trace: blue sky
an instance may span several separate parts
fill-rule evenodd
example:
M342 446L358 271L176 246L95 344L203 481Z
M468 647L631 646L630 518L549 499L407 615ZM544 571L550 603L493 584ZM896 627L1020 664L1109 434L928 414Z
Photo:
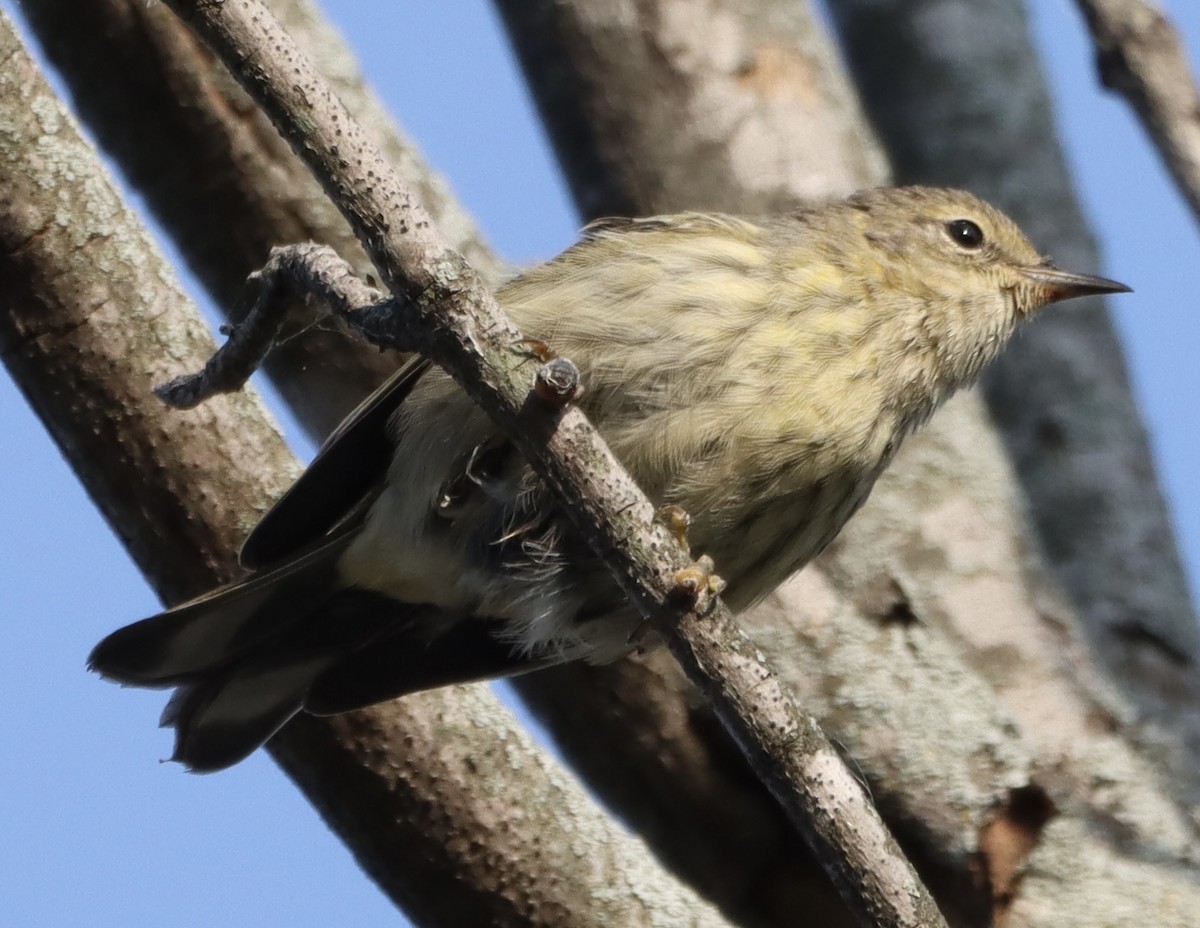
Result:
M84 659L94 641L117 626L157 611L159 605L11 383L0 375L0 408L8 435L0 447L0 563L3 567L0 673L5 694L0 703L0 873L0 924L120 926L389 924L400 919L265 754L219 776L197 777L156 761L170 752L169 737L155 728L163 696L108 686L84 671ZM1081 195L1107 256L1102 271L1134 286L1135 293L1112 302L1191 578L1200 577L1200 495L1195 484L1200 334L1200 236L1126 105L1098 89L1084 30L1071 0L1034 0L1035 29L1046 58L1064 140ZM549 257L572 242L578 224L489 4L483 0L383 4L344 0L326 4L394 114L452 184L499 252L520 263ZM1162 3L1187 34L1194 68L1200 66L1200 5L1191 0Z

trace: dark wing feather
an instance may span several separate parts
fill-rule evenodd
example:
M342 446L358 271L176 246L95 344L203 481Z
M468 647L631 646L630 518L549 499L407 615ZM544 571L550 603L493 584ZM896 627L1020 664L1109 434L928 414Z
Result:
M407 364L358 406L330 435L311 464L297 481L267 513L247 538L239 554L240 563L247 568L260 568L280 563L307 547L351 515L362 516L367 508L358 504L380 486L392 458L394 444L388 432L388 422L430 366L428 361L418 358Z
M336 561L353 535L344 531L322 540L320 544L272 570L211 591L158 615L133 623L110 634L94 648L88 660L89 666L111 680L139 686L170 686L230 664L266 643L284 636L326 598L336 583Z
M427 631L414 633L413 618L417 629L444 624L448 617L420 616L420 607L414 607L414 614L409 623L399 624L388 633L375 638L368 646L347 655L313 681L305 696L304 709L311 714L330 715L354 710L423 690L486 679L519 675L562 663L561 657L530 655L511 643L494 637L491 632L503 629L503 622L476 617L462 620L430 637ZM435 614L434 607L423 607Z

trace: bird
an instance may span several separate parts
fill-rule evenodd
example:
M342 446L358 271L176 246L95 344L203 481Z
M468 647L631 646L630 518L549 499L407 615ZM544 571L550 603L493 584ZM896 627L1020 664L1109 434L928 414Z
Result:
M1022 324L1048 304L1081 296L1129 291L1115 280L1063 270L1043 258L1011 219L969 192L929 187L884 187L768 218L697 212L592 222L576 245L500 287L496 298L518 326L579 367L586 386L579 405L652 502L687 513L690 548L715 562L730 609L742 612L822 551L863 503L901 443L955 391L973 382ZM88 665L107 679L134 686L174 688L161 720L176 731L173 758L197 773L224 769L247 757L298 712L334 715L433 687L529 672L573 660L613 661L641 644L643 621L513 445L446 373L420 358L405 365L336 428L305 472L247 536L239 555L245 578L113 632L93 649Z

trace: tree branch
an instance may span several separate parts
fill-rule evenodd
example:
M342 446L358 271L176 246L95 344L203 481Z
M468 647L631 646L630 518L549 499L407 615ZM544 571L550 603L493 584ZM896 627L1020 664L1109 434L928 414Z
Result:
M1016 899L1029 924L1066 924L1085 905L1092 914L1128 901L1107 873L1120 872L1171 924L1185 925L1196 886L1166 862L1192 853L1186 817L1170 800L1177 784L1139 756L1163 741L1159 722L1131 730L1141 711L1116 700L1110 678L1092 662L1075 613L1059 594L1024 521L1025 502L982 402L960 396L909 442L832 552L741 619L745 629L862 769L881 808L951 916L971 925L998 916ZM881 173L863 173L861 152L874 150L825 41L795 2L499 0L527 74L579 201L597 213L714 208L736 211L785 209L805 195L882 182ZM734 909L765 922L811 911L812 896L800 893L804 864L778 827L771 805L751 789L710 719L660 662L623 667L571 667L517 681L574 759L673 865ZM1184 630L1191 614L1170 549L1169 525L1148 472L1145 443L1106 323L1068 307L1048 314L1000 360L1026 426L1051 418L1073 441L1053 452L1030 440L1018 458L1022 474L1037 473L1035 518L1053 527L1058 574L1078 588L1084 614L1128 607L1143 619ZM1048 169L1043 153L1055 150L1049 110L1029 94L1036 61L1017 3L856 3L880 42L861 51L877 68L877 87L912 104L872 107L896 154L923 146L937 182L967 184L1004 204L1064 262L1093 267L1097 259L1079 245L1065 177ZM1186 691L1188 670L1146 660L1162 691ZM1039 790L1058 810L1049 827L1026 814ZM1060 866L1044 879L1027 878L1033 858ZM1099 824L1117 813L1132 846ZM1004 833L1033 842L1003 855ZM588 705L587 692L619 693L601 705ZM592 155L579 139L595 139L604 156ZM982 124L978 111L1006 103ZM909 19L883 15L900 5ZM970 40L950 54L948 39ZM1066 838L1077 837L1071 865Z
M175 409L192 409L218 394L234 393L242 389L268 355L288 321L297 299L316 304L321 314L332 312L337 319L354 319L357 333L368 343L399 350L407 350L392 339L393 332L380 333L370 322L375 319L393 320L404 316L393 301L383 299L380 293L355 277L351 266L327 245L307 244L275 247L264 267L246 279L247 308L238 324L222 326L229 338L206 363L201 373L180 375L154 389L157 396ZM415 338L406 348L415 348Z
M397 301L411 304L427 329L426 354L446 368L517 443L540 475L560 494L581 533L605 559L627 593L647 615L691 677L697 681L794 822L818 849L848 903L867 925L936 925L941 916L882 824L861 787L811 721L797 709L720 605L707 617L670 608L678 572L689 562L665 529L653 522L653 510L577 410L567 410L550 430L520 415L529 386L512 360L511 346L521 338L462 260L448 250L433 233L428 217L263 7L245 0L220 4L172 2L172 6L224 59L343 210Z
M1155 480L1152 455L1129 384L1122 350L1103 300L1091 299L1043 316L984 375L986 400L1020 479L1040 558L1071 605L1052 608L1081 658L1070 670L1061 666L1062 647L1030 648L1038 638L1027 631L1010 636L1023 658L1008 673L990 673L1031 735L1054 743L1061 737L1063 719L1048 727L1043 715L1021 711L1016 698L1042 676L1093 681L1086 699L1121 717L1120 730L1128 746L1166 771L1161 789L1186 808L1200 802L1200 686L1194 670L1200 660L1200 631L1174 541L1167 508ZM980 4L967 0L833 0L831 8L867 108L893 155L898 176L907 182L963 185L1005 208L1039 244L1069 266L1099 266L1100 253L1088 230L1053 128L1050 94L1035 58L1022 4L1013 0ZM973 618L965 615L954 624L968 642ZM986 666L986 655L967 652L968 659Z
M150 388L176 366L200 366L213 350L210 335L149 236L120 201L102 165L40 75L0 12L0 270L0 356L104 514L164 600L177 601L235 576L234 553L247 530L301 471L252 391L220 398L191 413L176 413L154 398ZM718 927L720 916L675 881L535 745L483 686L424 694L333 720L306 718L285 728L271 743L272 752L384 891L426 925L650 926L661 923L661 911L673 912L681 925Z
M235 314L245 277L264 262L271 247L281 243L315 241L331 246L363 276L372 268L352 231L304 166L224 68L166 7L141 0L27 0L21 5L46 55L70 87L72 101L96 138L144 199L222 313ZM451 242L490 283L510 273L506 265L490 252L478 229L365 82L340 34L324 21L314 0L272 0L272 6L298 43L321 59L327 78L358 119L367 123L390 163L402 171ZM299 338L289 338L266 361L266 370L309 436L318 443L399 365L396 355L377 352L340 332L311 327Z
M1104 86L1123 95L1137 113L1195 217L1200 221L1200 94L1182 42L1169 18L1148 0L1077 0L1096 45L1098 73Z

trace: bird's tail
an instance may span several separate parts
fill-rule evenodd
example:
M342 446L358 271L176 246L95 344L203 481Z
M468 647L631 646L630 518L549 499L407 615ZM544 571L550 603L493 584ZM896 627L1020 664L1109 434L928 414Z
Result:
M314 655L311 661L296 660L291 656L272 662L257 661L240 663L223 672L215 673L178 687L165 707L160 720L160 726L175 728L175 745L171 760L181 762L194 772L215 772L238 763L263 744L301 709L304 695L314 679L336 659L332 654Z
M321 715L345 712L424 689L492 677L522 673L559 662L559 655L531 655L494 634L505 623L476 617L450 615L433 606L406 604L369 590L343 587L338 578L337 561L347 542L339 538L281 567L266 571L114 632L98 644L89 658L89 666L107 678L132 686L177 688L162 715L161 725L176 729L174 759L196 772L216 771L239 762L260 746L301 709Z
M339 539L275 570L269 570L113 632L96 646L88 660L89 666L111 680L139 687L177 687L163 714L162 726L176 728L175 759L200 772L231 766L252 752L299 710L311 682L371 632L368 628L331 628L324 620L337 591L336 561L345 544ZM329 640L336 629L341 641Z

